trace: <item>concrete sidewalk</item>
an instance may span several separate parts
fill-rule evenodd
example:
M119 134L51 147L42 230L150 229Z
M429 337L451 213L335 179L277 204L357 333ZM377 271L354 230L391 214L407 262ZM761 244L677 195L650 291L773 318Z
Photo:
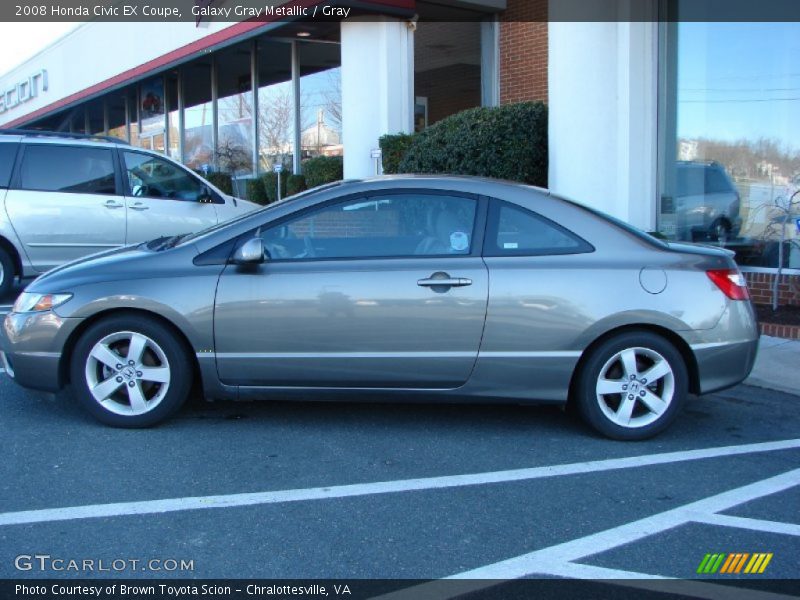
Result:
M791 394L800 395L800 341L779 338L762 335L760 339L759 350L756 362L750 376L743 383L748 385L775 390Z

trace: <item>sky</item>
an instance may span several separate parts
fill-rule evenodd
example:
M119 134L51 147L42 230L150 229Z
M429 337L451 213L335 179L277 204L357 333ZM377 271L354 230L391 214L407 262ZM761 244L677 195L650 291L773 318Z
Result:
M0 76L5 74L79 25L81 23L67 22L8 23L0 23Z
M800 149L800 22L787 23L682 23L678 25L678 123L679 137L686 138L706 137L730 141L741 139L757 140L761 137L778 139L789 148Z

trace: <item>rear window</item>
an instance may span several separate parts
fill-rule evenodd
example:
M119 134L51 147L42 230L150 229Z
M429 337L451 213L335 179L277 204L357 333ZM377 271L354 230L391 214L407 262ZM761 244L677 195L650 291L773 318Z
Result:
M116 194L116 184L112 150L108 149L89 147L45 145L28 144L25 149L22 165L20 171L20 188L26 190L49 191L94 194Z
M19 145L19 144L15 142L13 143L0 143L0 188L7 188L9 185L11 174L13 170L14 162Z
M691 165L689 166L678 166L676 173L676 194L680 197L685 196L711 194L712 193L724 193L733 191L732 184L722 170L716 167L712 167L700 165Z
M541 216L516 205L501 201L494 201L489 216L487 242L484 254L488 256L527 256L573 254L591 252L595 249L581 238L557 224Z

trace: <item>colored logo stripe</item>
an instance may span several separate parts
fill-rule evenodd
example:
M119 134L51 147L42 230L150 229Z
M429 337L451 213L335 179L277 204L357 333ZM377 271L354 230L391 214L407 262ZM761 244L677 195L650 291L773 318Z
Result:
M708 553L704 557L697 569L697 574L738 574L743 572L746 574L757 574L764 573L767 566L773 557L773 553L727 553Z

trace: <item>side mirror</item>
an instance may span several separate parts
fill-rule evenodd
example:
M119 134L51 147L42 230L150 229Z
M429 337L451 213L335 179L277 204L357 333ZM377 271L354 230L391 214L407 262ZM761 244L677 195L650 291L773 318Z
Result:
M198 201L201 203L213 203L213 196L210 189L206 185L202 186L202 187L198 196Z
M263 263L266 259L266 254L263 240L259 236L248 240L235 251L232 260L233 263L241 265L253 265Z

